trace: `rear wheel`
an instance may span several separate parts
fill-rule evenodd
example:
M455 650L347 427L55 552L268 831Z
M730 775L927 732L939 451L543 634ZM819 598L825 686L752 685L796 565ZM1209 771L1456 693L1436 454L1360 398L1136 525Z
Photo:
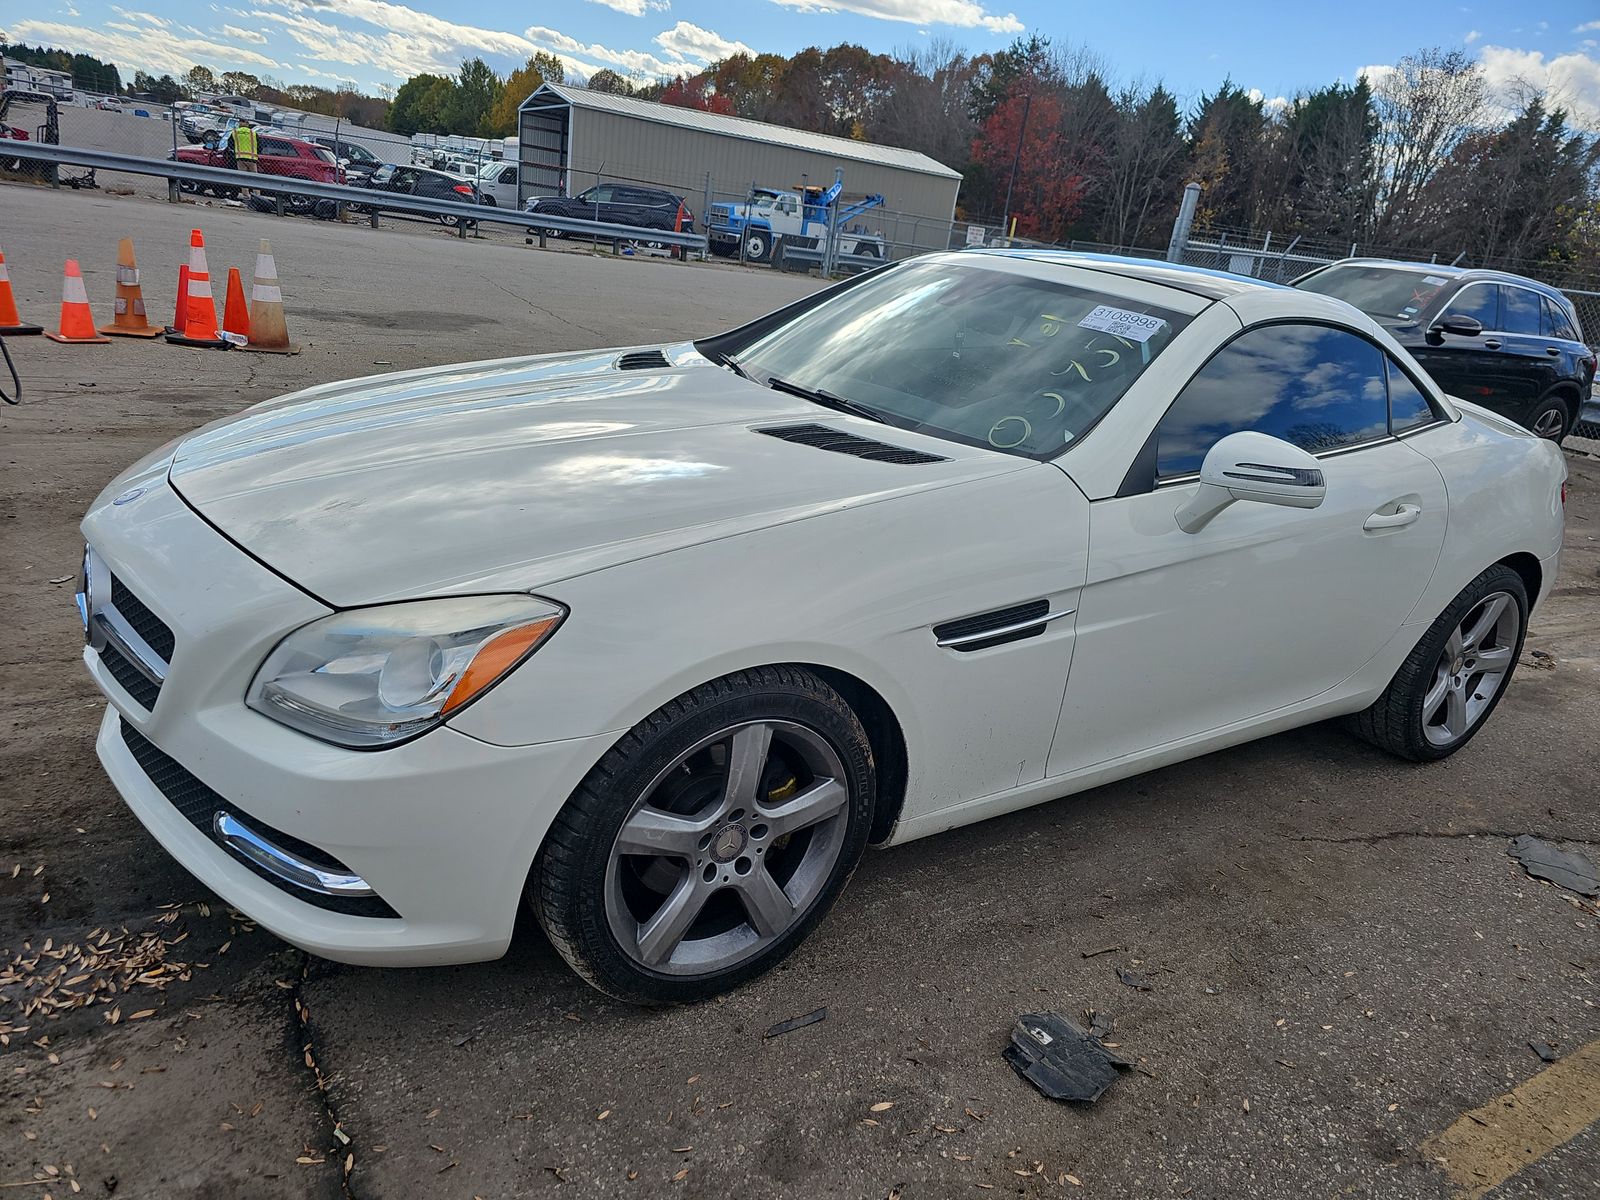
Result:
M1495 565L1471 582L1429 629L1375 703L1347 720L1347 727L1362 738L1401 757L1423 762L1441 759L1457 751L1477 733L1501 699L1516 667L1524 638L1529 601L1522 577L1505 565Z
M840 695L808 670L771 667L731 675L670 702L632 729L590 773L555 821L529 880L529 900L552 943L580 975L601 990L622 999L650 1004L694 1001L723 992L766 970L794 949L821 919L847 880L866 844L874 799L871 749L859 720Z
M1541 401L1530 416L1528 424L1530 430L1540 437L1549 439L1559 443L1566 435L1570 428L1572 417L1571 409L1563 398L1558 396L1550 396Z

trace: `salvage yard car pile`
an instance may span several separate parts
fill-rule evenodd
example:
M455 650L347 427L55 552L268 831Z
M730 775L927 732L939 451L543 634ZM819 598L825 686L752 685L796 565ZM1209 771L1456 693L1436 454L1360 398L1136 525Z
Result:
M820 922L869 844L900 843L1316 720L1343 716L1359 736L1412 761L1446 758L1481 729L1511 680L1531 612L1552 588L1560 558L1566 467L1555 444L1439 389L1384 325L1331 297L1165 264L1021 251L935 255L865 274L728 333L691 343L455 365L319 387L254 408L151 455L115 480L89 510L81 599L89 669L109 700L97 744L109 776L158 841L225 900L289 941L336 960L376 964L460 963L503 954L524 900L572 968L608 994L647 1003L703 999L771 968Z

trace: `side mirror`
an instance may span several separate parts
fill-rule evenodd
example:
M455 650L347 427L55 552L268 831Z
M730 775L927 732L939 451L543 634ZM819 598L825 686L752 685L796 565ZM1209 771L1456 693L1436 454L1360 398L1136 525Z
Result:
M1464 337L1476 337L1481 335L1483 331L1482 325L1477 319L1464 314L1452 313L1446 315L1429 329L1430 334L1448 334Z
M1299 508L1316 508L1324 501L1327 486L1318 461L1307 452L1280 439L1259 432L1247 431L1227 435L1213 446L1202 461L1199 490L1174 515L1183 532L1198 533L1221 511L1237 501L1250 501Z

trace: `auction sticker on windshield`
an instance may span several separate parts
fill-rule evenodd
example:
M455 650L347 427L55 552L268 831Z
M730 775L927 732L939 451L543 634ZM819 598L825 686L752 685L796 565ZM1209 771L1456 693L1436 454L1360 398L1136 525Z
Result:
M1077 323L1079 327L1101 331L1142 343L1166 327L1166 322L1160 318L1107 305L1099 305Z

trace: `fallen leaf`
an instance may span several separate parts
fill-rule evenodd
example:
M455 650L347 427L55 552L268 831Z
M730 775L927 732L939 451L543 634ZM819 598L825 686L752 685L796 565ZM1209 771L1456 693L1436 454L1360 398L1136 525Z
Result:
M1064 1178L1068 1184L1077 1187L1082 1187L1083 1185L1081 1180L1077 1177L1071 1174L1067 1174Z
M689 1172L687 1168L683 1168L676 1173L672 1178L674 1182L680 1182L686 1178Z
M889 1111L895 1106L895 1102L884 1101L873 1104L869 1110L875 1113Z
M612 1110L606 1109L599 1113L596 1119L599 1121L605 1121L611 1114Z

